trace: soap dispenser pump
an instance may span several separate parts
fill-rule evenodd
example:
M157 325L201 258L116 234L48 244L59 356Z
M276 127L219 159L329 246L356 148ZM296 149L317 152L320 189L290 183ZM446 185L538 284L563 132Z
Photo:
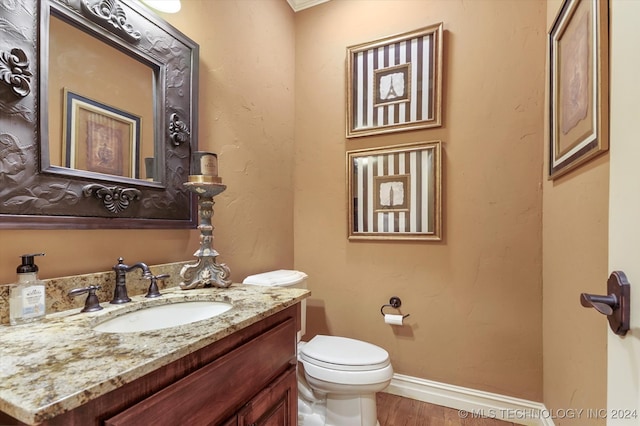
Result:
M21 256L23 262L17 268L17 282L10 287L10 325L16 325L35 321L44 317L46 308L45 299L46 295L44 282L38 279L37 273L38 268L34 261L34 256L44 256L44 252L35 254L26 254Z

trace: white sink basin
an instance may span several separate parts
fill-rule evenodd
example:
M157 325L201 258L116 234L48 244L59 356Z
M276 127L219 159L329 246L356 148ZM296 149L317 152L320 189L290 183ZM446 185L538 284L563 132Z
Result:
M189 301L184 302L148 307L121 315L97 325L92 329L100 332L115 333L123 333L149 331L173 327L187 324L211 318L227 311L232 308L231 304L223 302L209 301Z

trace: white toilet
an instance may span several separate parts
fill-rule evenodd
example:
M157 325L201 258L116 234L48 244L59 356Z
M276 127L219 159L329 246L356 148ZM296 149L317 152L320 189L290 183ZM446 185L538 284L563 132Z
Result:
M301 336L306 332L306 299L301 305L301 330L298 334L298 403L299 413L298 426L378 426L376 410L376 393L386 388L392 379L393 371L387 351L373 344L344 337L317 335L308 342L301 342ZM268 286L292 286L298 288L306 288L307 275L302 272L289 270L277 270L247 277L242 283L246 284Z

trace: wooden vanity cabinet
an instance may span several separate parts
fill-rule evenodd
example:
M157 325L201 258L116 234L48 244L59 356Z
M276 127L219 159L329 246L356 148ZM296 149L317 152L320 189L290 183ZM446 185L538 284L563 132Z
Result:
M208 346L64 414L55 417L43 424L50 425L81 426L94 425L98 426L181 425L197 426L204 425L235 425L292 426L297 424L296 335L300 321L300 305L297 304L232 334Z
M293 366L289 364L291 354L295 352L295 340L290 337L295 335L295 325L293 319L289 319L204 367L158 392L105 422L105 426L150 425L204 425L217 424L246 403L250 405L259 405L251 398L267 385L261 393L270 391L269 383L274 380L280 382ZM262 411L269 412L268 402L260 406ZM283 375L282 371L283 367L287 369ZM283 426L288 423L277 423ZM287 411L286 418L291 414Z

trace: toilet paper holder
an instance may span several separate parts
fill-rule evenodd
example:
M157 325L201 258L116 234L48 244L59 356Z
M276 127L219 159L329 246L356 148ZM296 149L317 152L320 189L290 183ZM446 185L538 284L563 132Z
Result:
M401 306L402 303L399 297L394 296L392 297L391 297L388 304L385 304L381 306L380 311L384 318L385 314L384 309L388 307L392 308L397 309ZM410 314L406 314L401 317L406 318L410 315Z

